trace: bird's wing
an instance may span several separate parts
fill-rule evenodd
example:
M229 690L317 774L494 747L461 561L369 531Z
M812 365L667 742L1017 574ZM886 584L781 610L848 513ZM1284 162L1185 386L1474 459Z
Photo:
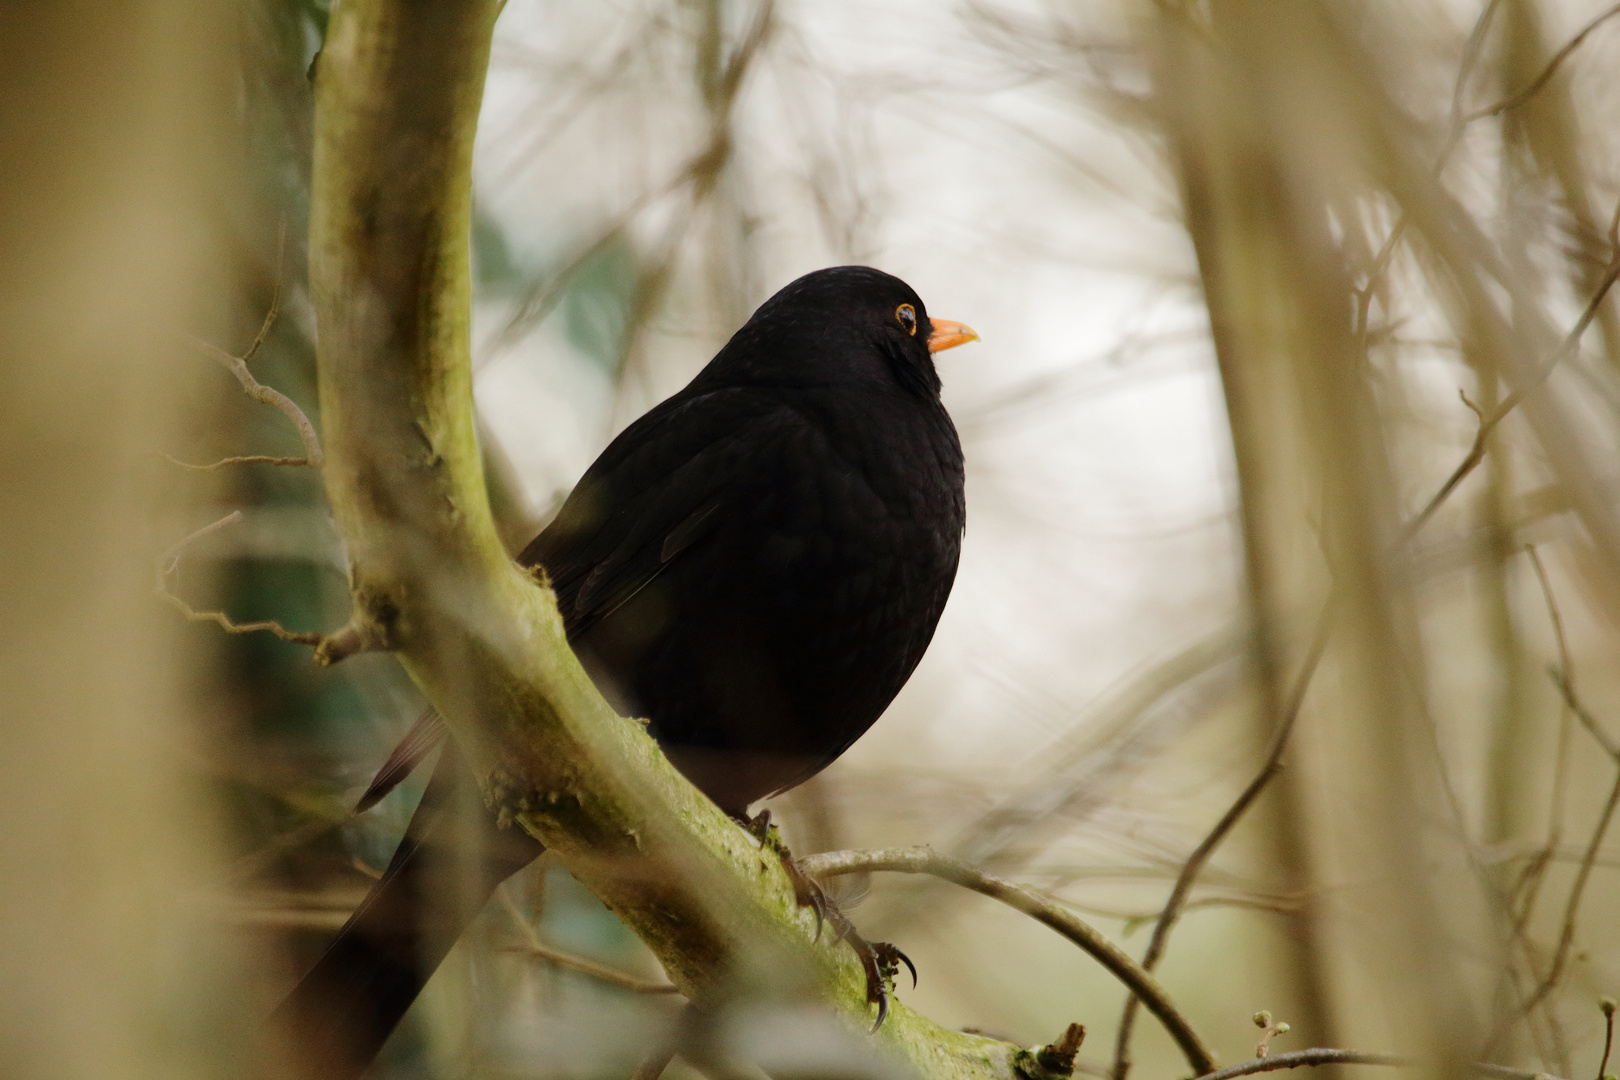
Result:
M759 475L762 457L768 457L785 441L804 438L809 424L801 415L771 395L755 390L729 388L671 400L625 431L583 477L553 523L519 556L523 564L543 566L552 582L571 637L577 639L652 582L674 560L707 537L739 510L739 501L745 498L745 477Z
M395 748L355 806L353 813L362 813L378 803L409 775L434 750L443 742L447 734L445 722L434 707L429 706L420 716L408 733Z
M518 557L523 566L544 566L554 586L570 637L578 638L649 584L673 560L719 525L738 463L754 460L750 452L804 424L792 411L755 391L723 390L687 398L675 397L640 419L615 440L579 482L554 521ZM394 750L356 806L355 813L364 812L388 794L442 743L447 732L442 718L430 707Z

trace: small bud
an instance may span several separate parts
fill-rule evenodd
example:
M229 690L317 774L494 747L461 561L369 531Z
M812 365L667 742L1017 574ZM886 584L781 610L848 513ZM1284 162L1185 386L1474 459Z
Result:
M1613 1017L1617 1008L1617 1002L1613 997L1607 996L1602 996L1599 1000L1599 1005L1600 1009L1606 1017Z
M1285 1022L1281 1022L1276 1025L1274 1030L1277 1035L1287 1034L1290 1030L1290 1025Z
M1256 1027L1264 1029L1270 1026L1272 1022L1272 1014L1267 1010L1261 1010L1254 1013L1252 1018L1253 1022Z
M1051 1077L1071 1077L1074 1073L1076 1056L1085 1038L1086 1030L1082 1024L1071 1023L1060 1037L1050 1044L1035 1051L1034 1056L1035 1064Z

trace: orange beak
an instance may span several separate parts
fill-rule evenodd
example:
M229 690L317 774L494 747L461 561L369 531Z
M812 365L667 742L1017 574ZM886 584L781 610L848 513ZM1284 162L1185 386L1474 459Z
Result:
M972 341L980 340L979 335L969 327L962 323L931 317L932 330L927 342L928 350L933 353Z

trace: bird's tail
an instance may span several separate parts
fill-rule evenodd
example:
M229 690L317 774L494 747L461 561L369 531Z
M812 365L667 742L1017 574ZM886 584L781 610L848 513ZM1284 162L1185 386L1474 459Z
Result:
M540 856L543 846L519 828L501 829L479 800L473 780L453 743L447 743L422 799L386 871L322 957L277 1009L272 1022L304 1080L355 1080L363 1074L448 951L502 881Z

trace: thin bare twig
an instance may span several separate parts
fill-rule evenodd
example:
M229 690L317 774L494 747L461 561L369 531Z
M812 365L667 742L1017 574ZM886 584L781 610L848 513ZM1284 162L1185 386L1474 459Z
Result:
M278 225L276 259L271 302L259 330L249 348L241 358L243 363L251 363L266 342L280 314L283 297L283 274L286 240L286 221L283 216Z
M1254 1059L1200 1076L1197 1080L1234 1080L1238 1077L1272 1071L1315 1066L1352 1064L1397 1067L1412 1065L1414 1060L1393 1054L1333 1048L1314 1048ZM1475 1074L1499 1080L1558 1080L1545 1073L1536 1073L1488 1063L1475 1063L1470 1067Z
M161 455L170 463L179 467L197 471L209 471L223 467L250 464L266 464L274 466L286 466L303 467L310 466L311 462L307 457L295 457L264 455L243 455L224 458L207 464L196 464L180 460L168 454Z
M1611 7L1592 20L1554 55L1535 78L1521 90L1490 105L1469 113L1462 112L1462 103L1467 81L1483 44L1485 32L1500 0L1490 0L1477 20L1464 47L1463 57L1454 86L1447 132L1434 165L1435 174L1441 172L1460 141L1464 130L1475 121L1495 116L1522 106L1544 88L1565 61L1601 23L1620 12L1620 4ZM1402 211L1373 259L1363 285L1352 291L1357 299L1357 324L1360 337L1365 343L1372 296L1407 228L1408 217Z
M1580 904L1603 841L1620 801L1620 752L1580 700L1576 692L1573 666L1563 624L1545 568L1533 548L1527 546L1526 550L1546 599L1560 658L1559 668L1551 673L1568 710L1577 716L1616 765L1616 776L1587 844L1568 895L1559 939L1550 967L1515 1015L1504 1018L1487 1042L1487 1053L1494 1049L1511 1025L1527 1015L1550 995L1560 981L1573 947ZM1520 922L1529 918L1528 902ZM1616 222L1620 224L1620 209L1616 209Z
M186 547L204 537L243 520L242 511L233 511L220 519L193 532L163 552L156 561L155 591L157 596L178 609L188 620L196 622L214 622L228 633L237 634L268 632L286 641L301 644L316 645L324 636L317 632L290 631L274 620L265 620L248 623L236 623L220 610L197 611L170 589L169 578L178 572L180 557Z
M1432 169L1436 175L1442 172L1469 121L1463 113L1462 104L1468 81L1480 54L1490 23L1502 0L1488 0L1475 22L1465 43L1453 88L1445 137ZM1373 295L1388 268L1408 226L1408 217L1403 210L1397 217L1388 235L1374 256L1362 287L1351 290L1357 301L1356 316L1356 330L1364 351L1368 340L1370 311Z
M324 468L324 455L313 425L301 409L287 396L258 382L247 367L247 358L251 357L261 344L258 339L244 357L237 357L202 339L190 338L193 345L213 358L235 376L245 392L256 400L274 407L287 416L297 430L305 450L303 464L316 469Z
M1573 682L1569 675L1572 670L1571 656L1568 646L1561 613L1557 604L1545 567L1533 545L1525 545L1524 551L1532 566L1541 588L1552 628L1559 657L1559 670L1564 673L1565 680L1573 687Z
M1565 790L1563 773L1566 767L1570 737L1570 718L1572 714L1573 686L1565 687L1563 681L1572 666L1561 614L1546 571L1533 545L1526 545L1525 550L1543 594L1559 657L1559 666L1553 674L1554 682L1564 690L1565 707L1561 710L1548 834L1545 844L1532 858L1520 875L1509 897L1509 909L1518 908L1512 920L1515 937L1522 934L1533 913L1547 869L1562 838ZM1595 723L1591 728L1597 735Z
M589 262L626 234L632 222L651 204L686 188L690 204L683 213L675 215L658 248L664 252L639 274L633 294L633 310L625 334L624 350L629 351L636 328L658 302L674 253L691 220L714 189L717 178L732 155L733 141L730 120L735 101L748 68L774 28L774 0L765 0L757 8L750 26L725 62L717 65L710 84L703 87L711 117L709 136L704 146L684 162L667 181L638 195L594 240L577 250L550 278L532 288L494 339L494 349L504 348L551 313L574 276Z
M848 851L818 854L798 860L801 871L816 878L862 872L885 871L931 875L1006 903L1061 934L1080 947L1129 988L1162 1023L1198 1075L1214 1069L1213 1054L1150 973L1091 926L1057 904L1030 889L993 876L956 859L936 853L929 847L908 847L868 851Z
M1181 913L1186 914L1193 911L1220 908L1235 908L1291 915L1299 910L1303 901L1301 897L1285 895L1273 896L1215 896L1186 901L1181 907ZM1102 907L1092 904L1070 902L1070 906L1081 912L1101 917L1117 919L1124 923L1123 934L1129 936L1142 925L1156 924L1164 911L1161 907L1146 912Z
M306 466L318 469L324 465L324 457L313 425L297 405L280 392L262 385L253 377L247 367L262 349L281 313L283 300L282 272L285 250L286 224L284 219L278 229L276 267L271 301L260 327L247 351L238 357L194 336L189 339L193 346L211 356L235 376L247 394L260 402L275 407L290 419L298 431L305 450L304 458L261 455L232 456L204 465L191 464L163 455L172 463L188 469L204 471L231 465L259 463L283 466Z
M1600 1008L1605 1018L1605 1037L1604 1046L1596 1076L1596 1080L1601 1080L1605 1077L1614 1042L1615 1015L1617 1006L1613 998L1605 996L1600 1001Z
M1562 697L1565 706L1582 724L1610 757L1620 763L1620 748L1609 737L1579 699L1575 689L1574 670L1561 615L1544 566L1533 546L1526 545L1525 552L1531 563L1544 597L1559 656L1559 665L1548 672Z
M1292 688L1266 763L1183 866L1144 958L1144 968L1151 971L1161 957L1176 918L1194 882L1218 846L1281 767L1281 758L1311 678L1332 633L1336 611L1336 593L1325 607L1306 658ZM1580 317L1557 348L1529 381L1512 391L1487 415L1465 397L1463 402L1481 418L1472 447L1420 512L1401 531L1394 546L1397 550L1410 543L1469 474L1483 461L1491 433L1576 347L1620 273L1620 204L1608 230L1612 249L1609 265ZM1117 1038L1113 1080L1124 1080L1130 1068L1129 1044L1134 1028L1135 998L1127 999ZM1610 749L1594 722L1587 726Z
M1552 56L1537 76L1520 91L1467 115L1464 122L1468 123L1500 114L1522 106L1551 80L1564 62L1584 41L1595 30L1605 21L1620 13L1620 4L1615 4L1591 20L1556 53Z
M328 818L314 818L283 832L272 838L261 847L239 858L232 868L232 877L239 880L249 879L256 876L282 855L301 848L352 820L355 815L352 811L339 816Z
M1276 727L1267 757L1260 770L1184 863L1156 924L1142 963L1144 970L1152 971L1161 959L1173 927L1186 907L1187 899L1196 881L1219 846L1282 767L1282 758L1312 679L1333 632L1336 599L1331 597L1317 623L1317 630L1293 683ZM1139 1001L1136 994L1127 996L1116 1037L1115 1058L1112 1073L1114 1080L1124 1080L1130 1069L1130 1048Z
M1548 671L1555 685L1559 690L1565 704L1610 757L1620 762L1620 749L1601 728L1596 720L1580 701L1575 692L1572 681L1566 671L1555 670Z
M674 985L644 979L582 957L559 951L546 945L520 909L505 883L497 889L503 907L525 939L525 944L517 947L508 947L501 950L534 956L557 966L582 973L607 984L639 994L675 994L680 992Z
M1522 1008L1522 1012L1527 1013L1550 994L1561 978L1573 946L1579 907L1601 844L1620 802L1620 768L1617 767L1615 779L1590 839L1567 900L1561 933L1550 970Z
M1528 395L1540 387L1560 363L1577 349L1584 333L1596 316L1604 300L1620 275L1620 245L1615 242L1616 226L1610 224L1611 249L1610 260L1581 315L1559 345L1530 378L1502 399L1494 409L1480 420L1473 444L1463 459L1420 512L1403 531L1402 542L1409 541L1429 520L1460 483L1483 461L1490 437L1496 428ZM1620 222L1620 205L1617 205L1614 222Z
M1332 633L1336 610L1336 593L1325 607L1305 661L1293 685L1268 758L1258 774L1184 864L1144 957L1144 968L1151 971L1160 958L1176 918L1196 878L1226 836L1281 767L1280 761L1311 678ZM1574 351L1620 273L1620 203L1608 230L1612 248L1610 262L1581 315L1559 345L1529 381L1512 391L1487 415L1465 397L1463 402L1481 418L1471 449L1417 515L1401 531L1394 546L1397 550L1410 543L1463 481L1483 461L1492 431ZM1124 1080L1129 1070L1129 1043L1134 1027L1135 1001L1127 1000L1116 1043L1114 1080ZM1596 723L1589 725L1596 735ZM1606 749L1610 746L1600 734Z
M1264 1072L1324 1065L1355 1064L1393 1066L1408 1064L1407 1059L1391 1054L1343 1049L1314 1048L1300 1051L1249 1060L1205 1075L1197 1080L1234 1080L1238 1077Z

